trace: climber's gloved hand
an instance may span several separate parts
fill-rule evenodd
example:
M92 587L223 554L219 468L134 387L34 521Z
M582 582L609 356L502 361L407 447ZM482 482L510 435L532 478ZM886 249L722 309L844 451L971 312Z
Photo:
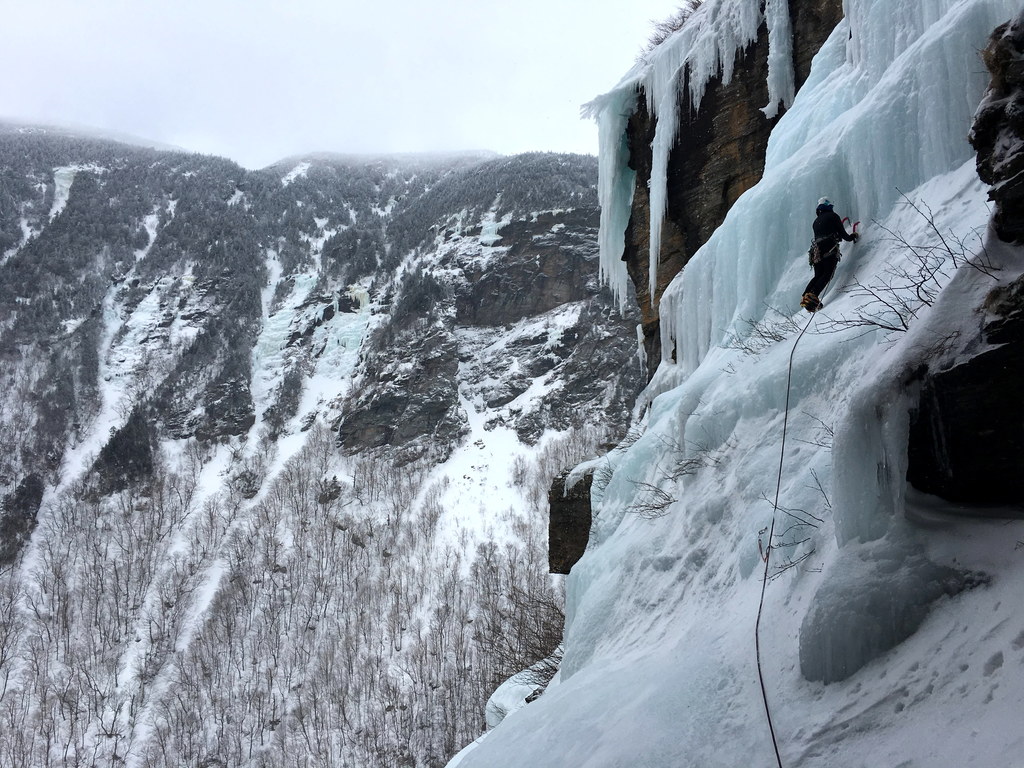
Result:
M852 232L852 242L854 243L858 242L860 238L860 234L856 232Z

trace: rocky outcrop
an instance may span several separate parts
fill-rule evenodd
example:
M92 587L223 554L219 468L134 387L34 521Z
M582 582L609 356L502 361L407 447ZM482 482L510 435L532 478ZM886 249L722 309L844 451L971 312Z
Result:
M541 213L536 216L513 221L501 228L499 244L507 249L498 259L499 268L495 264L468 257L458 259L465 280L458 285L456 298L457 321L462 325L493 327L517 322L527 317L540 315L566 303L589 298L595 294L596 264L593 260L599 217L597 207L588 206L571 211ZM467 235L479 234L474 230Z
M637 172L632 211L626 234L623 259L636 290L650 377L661 360L658 304L664 289L723 221L734 202L762 178L768 138L777 118L769 121L761 110L768 102L767 74L768 42L767 28L762 26L757 40L741 54L732 81L725 86L718 77L709 83L698 111L692 109L685 75L679 82L682 118L668 166L667 206L654 294L649 289L650 174L653 160L651 146L657 122L648 112L642 95L627 128L631 168ZM794 66L798 89L810 72L810 61L842 17L842 0L789 0L794 39Z
M573 566L583 555L587 547L592 522L591 499L591 489L593 481L593 473L588 473L567 492L566 483L568 472L564 472L555 479L549 493L549 569L552 574L568 574Z
M996 28L982 56L992 75L990 87L976 114L969 140L978 153L977 164L979 178L992 186L988 197L995 202L993 225L1000 238L1009 242L1024 243L1024 10L1016 19Z
M945 370L930 371L923 376L917 408L912 417L908 453L908 480L918 490L969 506L972 514L986 514L987 505L999 505L991 513L1005 516L1017 508L1017 514L1024 517L1024 402L1020 395L1020 383L1024 378L1024 277L1012 284L992 292L985 303L988 321L983 327L979 347L983 350L970 359Z
M458 365L451 324L443 321L417 333L415 328L378 341L384 345L370 350L367 374L340 425L338 442L349 451L395 448L407 462L431 454L437 461L448 457L453 446L466 429L465 418L459 408L457 383Z
M396 449L409 458L446 455L469 428L469 416L481 416L487 429L500 426L515 430L523 444L534 444L546 430L559 431L586 423L626 424L642 378L635 361L635 312L619 313L598 275L596 159L579 156L528 155L504 160L484 176L423 203L431 212L433 241L421 243L418 266L405 272L390 288L383 310L390 316L363 346L362 375L339 423L339 442L349 451L364 447ZM408 219L399 219L396 229L410 228Z

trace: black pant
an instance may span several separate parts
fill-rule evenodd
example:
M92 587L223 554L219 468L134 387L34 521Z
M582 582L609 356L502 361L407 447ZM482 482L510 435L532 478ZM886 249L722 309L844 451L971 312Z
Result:
M838 250L835 255L823 257L818 263L813 266L814 270L814 277L807 285L804 293L811 293L817 297L819 297L830 281L836 269L839 262Z

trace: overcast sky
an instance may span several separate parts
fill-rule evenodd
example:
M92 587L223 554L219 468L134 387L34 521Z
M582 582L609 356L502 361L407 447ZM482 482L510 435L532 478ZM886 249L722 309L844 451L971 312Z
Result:
M676 0L333 0L0 0L4 32L0 52L0 119L93 127L234 159L250 168L262 167L284 157L308 151L371 152L488 149L507 154L534 150L597 153L596 126L579 118L579 105L612 88L631 66L651 33L652 21L665 19L680 5Z

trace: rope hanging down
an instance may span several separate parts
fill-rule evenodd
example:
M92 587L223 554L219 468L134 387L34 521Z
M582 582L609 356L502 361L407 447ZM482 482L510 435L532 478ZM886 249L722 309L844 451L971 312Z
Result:
M793 362L797 346L815 318L816 313L812 312L807 322L796 339L791 350L788 363L784 416L777 484L773 505L772 520L769 531L768 542L763 556L764 570L755 629L755 644L758 675L764 706L778 768L783 768L780 752L768 701L761 660L760 637L760 625L763 612L765 592L768 581L773 538L781 486L790 403ZM860 221L853 223L853 232L856 236ZM822 297L831 282L832 276L821 292ZM849 219L843 218L844 225Z
M794 355L798 344L814 319L813 312L795 341L789 356L782 439L776 491L773 506L772 520L764 556L764 572L755 629L755 643L758 675L765 711L778 766L782 768L782 761L767 696L761 661L760 636L760 628L766 587L768 580L774 530L781 486L790 404L791 384Z

